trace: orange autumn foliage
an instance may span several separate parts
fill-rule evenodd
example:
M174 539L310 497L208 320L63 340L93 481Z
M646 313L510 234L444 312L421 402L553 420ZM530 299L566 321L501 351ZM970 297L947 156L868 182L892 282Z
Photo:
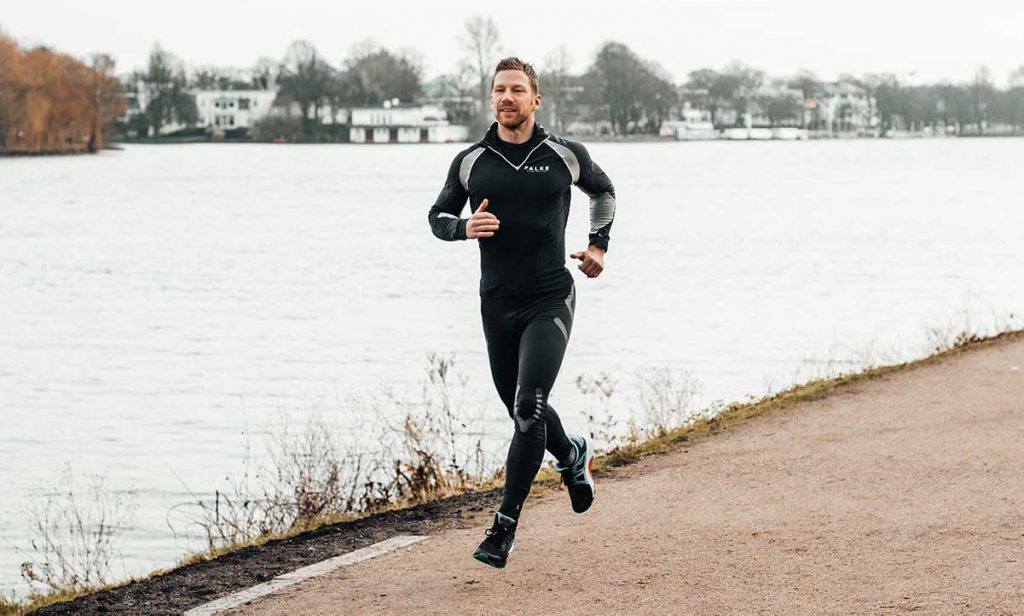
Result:
M11 39L0 36L0 152L15 153L36 153L94 151L104 147L104 136L112 131L116 119L124 112L125 104L119 81L108 72L108 67L93 68L70 56L41 48L24 51Z

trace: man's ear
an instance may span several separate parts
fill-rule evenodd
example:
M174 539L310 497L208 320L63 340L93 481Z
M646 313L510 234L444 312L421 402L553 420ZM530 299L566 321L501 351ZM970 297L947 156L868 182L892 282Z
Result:
M537 94L534 99L533 106L533 110L537 110L540 106L541 102L541 95Z

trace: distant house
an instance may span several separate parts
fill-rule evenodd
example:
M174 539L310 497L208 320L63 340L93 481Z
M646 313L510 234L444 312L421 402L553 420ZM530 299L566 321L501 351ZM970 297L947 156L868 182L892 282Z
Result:
M777 82L761 85L754 94L749 105L746 120L749 128L801 127L803 122L804 98L801 90Z
M202 90L195 93L196 103L201 125L215 130L248 129L258 120L270 114L277 94L276 90L257 90Z
M663 123L660 133L661 136L670 136L680 140L704 140L716 138L716 132L713 124L711 111L694 105L690 101L685 101L678 113L680 120L670 120Z
M350 110L350 142L357 143L439 143L465 141L468 137L468 127L461 125L454 125L449 122L445 110L438 105L430 104L412 104L387 101L382 105L377 107L355 107Z
M822 84L812 99L805 102L805 119L808 127L814 131L830 134L868 134L876 132L879 126L879 118L875 100L866 89L852 83L840 81Z
M474 115L480 107L479 101L473 92L467 92L459 88L452 78L443 75L422 83L422 96L419 100L424 104L430 104L439 106L445 110L449 121L454 124L469 124Z

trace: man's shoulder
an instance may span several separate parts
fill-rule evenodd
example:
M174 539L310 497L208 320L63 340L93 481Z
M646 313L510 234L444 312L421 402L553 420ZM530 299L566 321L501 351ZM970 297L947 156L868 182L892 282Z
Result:
M474 142L458 152L453 158L451 165L452 169L458 169L469 155L484 149L484 146L478 142Z
M581 142L569 139L562 136L551 133L548 133L547 138L550 143L566 148L571 151L578 160L589 158L589 154L585 145Z
M581 142L570 139L563 136L548 132L547 137L549 141L575 150L581 148L585 149L585 146Z

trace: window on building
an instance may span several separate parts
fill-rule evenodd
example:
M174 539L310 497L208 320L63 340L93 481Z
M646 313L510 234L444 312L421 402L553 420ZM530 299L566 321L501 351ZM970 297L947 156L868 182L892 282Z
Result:
M250 100L246 98L238 98L238 106L239 110L248 110L250 107Z

